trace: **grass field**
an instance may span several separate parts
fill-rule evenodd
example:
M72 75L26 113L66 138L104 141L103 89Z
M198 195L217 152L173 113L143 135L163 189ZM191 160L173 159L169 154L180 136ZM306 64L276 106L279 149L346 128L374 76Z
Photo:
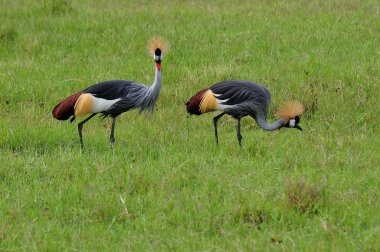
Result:
M380 6L377 0L257 1L88 1L20 1L2 0L0 7L0 251L104 250L201 251L305 250L380 251L380 136L379 98L380 90ZM110 120L94 119L84 126L85 151L81 153L76 124L54 120L50 112L59 100L94 83L111 79L126 79L151 84L154 77L154 63L146 48L148 38L158 34L170 42L170 50L164 59L162 67L164 82L155 113L139 115L135 111L124 114L117 120L115 152L109 148ZM252 119L246 118L242 121L243 149L239 148L236 138L235 120L226 117L221 120L219 130L220 144L216 147L211 119L216 114L188 117L183 103L198 90L225 79L246 79L264 84L273 93L269 121L274 121L276 108L286 100L299 99L308 110L301 119L302 131L285 129L271 133L261 130Z

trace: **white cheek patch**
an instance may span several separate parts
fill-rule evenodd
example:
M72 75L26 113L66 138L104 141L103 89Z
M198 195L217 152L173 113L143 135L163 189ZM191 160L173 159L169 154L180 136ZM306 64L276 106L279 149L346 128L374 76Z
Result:
M289 122L289 127L294 127L296 123L294 119L291 119Z

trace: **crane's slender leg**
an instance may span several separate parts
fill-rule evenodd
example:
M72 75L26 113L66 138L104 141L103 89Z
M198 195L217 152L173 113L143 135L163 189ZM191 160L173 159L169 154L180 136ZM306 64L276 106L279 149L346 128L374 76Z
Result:
M114 117L112 122L111 131L110 137L111 147L113 150L114 146L115 139L114 136L114 132L116 120L116 117Z
M78 129L80 140L82 151L84 147L83 143L82 134L82 130L84 123L86 123L88 121L98 113L94 113L92 114L88 117L82 121L78 124Z
M240 125L241 118L237 118L237 137L240 147L242 147L242 143L241 142L242 138L241 133L241 123Z
M224 114L225 116L225 112L222 112L222 113L218 115L213 118L214 129L216 141L217 145L218 143L218 139L217 126L217 122Z

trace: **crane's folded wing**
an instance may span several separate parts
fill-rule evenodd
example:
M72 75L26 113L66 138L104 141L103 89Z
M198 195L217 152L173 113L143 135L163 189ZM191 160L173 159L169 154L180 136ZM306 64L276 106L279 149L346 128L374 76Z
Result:
M83 90L82 93L89 93L96 97L108 100L112 100L123 97L127 96L133 82L124 80L110 80L112 81L107 81L98 83Z

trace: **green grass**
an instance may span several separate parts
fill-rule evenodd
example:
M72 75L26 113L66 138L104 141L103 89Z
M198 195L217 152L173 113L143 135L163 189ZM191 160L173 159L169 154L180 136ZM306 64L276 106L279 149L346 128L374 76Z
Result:
M379 46L380 6L376 0L321 1L190 1L62 1L4 1L0 3L0 250L10 251L95 250L118 251L122 250L197 251L307 250L376 251L380 249L380 173L379 138L380 50ZM152 35L160 35L170 42L170 50L163 62L164 83L156 111L152 116L131 111L119 117L116 126L116 148L113 154L109 144L109 120L94 119L84 126L85 152L81 154L76 124L54 120L50 111L60 99L99 81L114 79L127 79L149 84L153 81L154 65L145 45ZM308 112L300 119L304 132L286 129L275 132L263 132L249 117L242 120L243 149L238 148L234 119L222 118L219 129L220 145L215 145L212 124L212 114L188 118L184 105L188 98L200 89L226 79L246 79L264 84L272 93L270 121L274 120L274 111L283 101L296 99L305 104Z

